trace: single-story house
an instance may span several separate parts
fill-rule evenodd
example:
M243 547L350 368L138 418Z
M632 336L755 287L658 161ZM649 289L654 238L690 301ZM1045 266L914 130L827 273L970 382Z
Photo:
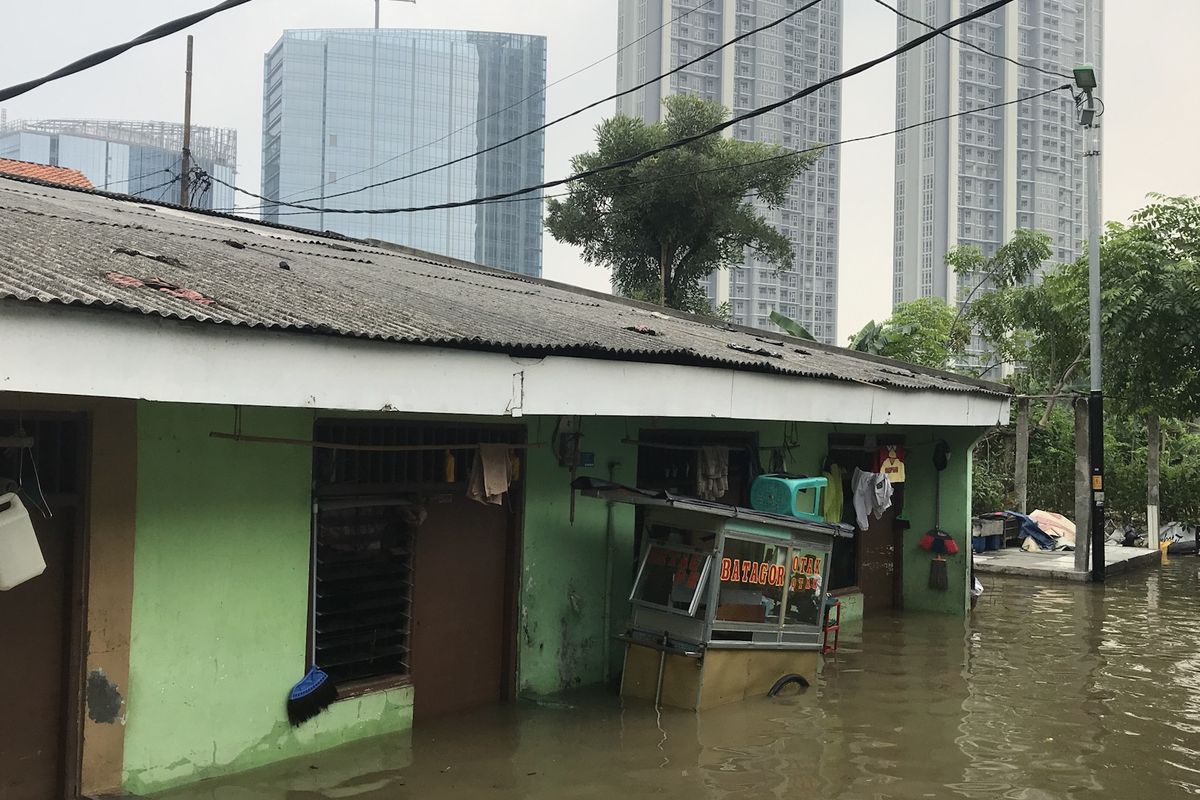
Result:
M970 447L986 429L1008 419L1009 396L1003 387L401 248L20 179L0 178L0 474L23 488L47 564L45 573L0 595L0 793L9 798L146 793L417 725L435 715L616 680L636 554L635 510L573 493L571 480L587 475L631 486L688 491L699 448L726 448L730 504L746 505L748 479L760 469L816 475L830 464L869 469L882 444L901 447L908 476L891 510L833 550L833 583L851 612L868 615L897 609L967 614L969 558L950 558L947 591L929 588L929 556L916 542L933 525L939 473L942 526L969 552ZM285 714L286 693L314 661L336 678L342 698L313 720L292 728ZM469 499L475 457L487 443L504 444L512 460L493 504ZM932 454L941 441L949 444L949 467L935 473Z

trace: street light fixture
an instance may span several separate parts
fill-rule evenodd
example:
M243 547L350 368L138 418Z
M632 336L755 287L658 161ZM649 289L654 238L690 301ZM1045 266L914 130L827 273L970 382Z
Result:
M1084 127L1087 140L1084 156L1087 165L1088 199L1089 326L1091 374L1089 403L1089 448L1091 504L1090 534L1091 542L1091 580L1103 583L1105 576L1104 549L1104 503L1103 400L1101 364L1100 315L1100 217L1098 182L1100 149L1097 120L1101 113L1097 109L1098 98L1094 94L1098 84L1095 68L1087 63L1073 69L1076 84L1083 94L1079 101L1080 124ZM1086 568L1086 563L1077 562L1077 568Z
M1073 71L1074 79L1078 88L1083 91L1089 93L1095 90L1098 86L1094 67L1088 63L1074 67Z

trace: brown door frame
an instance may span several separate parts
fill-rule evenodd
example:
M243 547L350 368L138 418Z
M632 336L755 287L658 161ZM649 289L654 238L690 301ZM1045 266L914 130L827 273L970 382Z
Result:
M517 621L519 617L521 574L523 563L523 534L528 486L528 449L516 450L520 465L519 470L520 490L519 497L514 498L514 492L508 492L509 501L516 499L508 519L506 548L504 620L502 663L502 696L505 701L514 702L518 696L519 652ZM528 426L520 426L522 430L521 443L528 443Z
M64 787L69 798L79 797L82 793L83 749L84 745L83 732L85 708L85 677L88 635L87 630L88 609L87 604L90 570L89 558L91 535L91 462L93 421L90 414L81 412L78 416L80 426L79 447L80 468L79 519L76 526L69 605L67 663L67 690L64 711L66 730L64 758L65 762Z

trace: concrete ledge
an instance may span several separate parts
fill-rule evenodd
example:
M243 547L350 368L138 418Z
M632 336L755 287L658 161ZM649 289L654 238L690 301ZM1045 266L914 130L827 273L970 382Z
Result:
M1051 552L1041 551L1027 552L1013 548L1005 550L976 554L974 564L977 573L1084 582L1090 580L1090 573L1076 571L1074 564L1074 553L1061 551ZM1161 557L1158 551L1119 547L1105 547L1105 575L1108 577L1151 567L1160 563Z

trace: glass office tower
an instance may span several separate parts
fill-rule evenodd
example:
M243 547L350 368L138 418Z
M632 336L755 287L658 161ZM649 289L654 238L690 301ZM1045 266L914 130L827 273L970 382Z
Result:
M264 208L263 219L369 239L378 239L535 276L542 272L542 204L540 191L512 201L449 209L376 215L339 213L330 210L411 207L472 199L543 182L544 136L540 132L475 158L382 186L364 187L434 167L494 145L545 123L546 40L540 36L465 31L341 29L287 31L265 57L262 194L268 198L318 207L322 211L306 212L270 203Z

